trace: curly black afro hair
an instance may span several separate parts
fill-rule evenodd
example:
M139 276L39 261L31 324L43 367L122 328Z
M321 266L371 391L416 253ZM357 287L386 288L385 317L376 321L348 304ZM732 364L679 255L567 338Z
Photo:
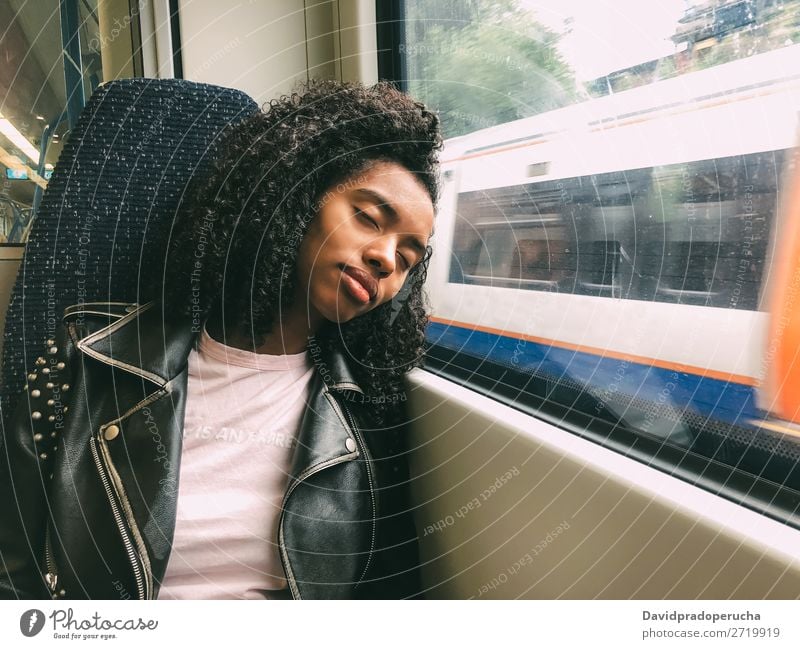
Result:
M359 83L312 79L231 127L222 140L210 174L194 190L188 206L177 214L168 236L167 272L159 278L156 298L171 306L169 311L201 321L218 308L226 329L240 332L259 346L276 323L278 311L289 307L295 294L297 250L327 191L369 169L376 161L397 162L411 172L427 190L435 209L441 188L437 155L443 146L438 115L385 81L367 87ZM381 427L395 425L402 409L396 406L406 400L401 378L408 370L422 365L422 350L428 317L423 287L432 250L429 245L425 255L409 274L399 297L343 324L328 323L314 335L313 345L340 345Z

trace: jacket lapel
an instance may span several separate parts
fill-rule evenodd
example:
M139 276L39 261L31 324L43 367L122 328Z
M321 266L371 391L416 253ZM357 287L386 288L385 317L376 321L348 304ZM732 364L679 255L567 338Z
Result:
M178 375L185 366L196 335L189 319L165 319L162 310L156 307L154 302L149 302L134 309L121 319L81 340L78 345L84 353L114 367L131 372L161 387Z
M80 341L78 346L84 353L118 369L130 372L152 383L155 392L177 377L186 366L189 353L196 338L189 319L165 319L161 309L150 302L135 309L119 320ZM310 397L298 434L297 449L294 457L292 475L297 478L309 468L323 462L352 452L352 426L348 419L347 408L339 401L346 392L363 393L340 350L336 349L322 349L312 337L309 346L309 353L317 368L310 391Z
M193 331L192 322L187 318L165 318L162 309L152 301L133 309L124 317L81 340L78 345L83 352L108 364L134 373L161 387L178 375L185 366L190 351L198 334ZM322 349L312 336L309 345L309 352L317 367L326 387L330 390L340 392L349 391L365 394L358 384L342 352L338 349Z
M97 469L103 481L132 564L138 593L146 599L157 595L156 584L163 578L171 550L176 514L187 381L187 358L195 336L189 322L167 322L152 302L141 306L131 305L126 315L78 341L77 346L83 354L107 367L110 371L84 370L85 391L90 398L90 421L94 420L91 443ZM123 517L127 525L123 527L119 522Z

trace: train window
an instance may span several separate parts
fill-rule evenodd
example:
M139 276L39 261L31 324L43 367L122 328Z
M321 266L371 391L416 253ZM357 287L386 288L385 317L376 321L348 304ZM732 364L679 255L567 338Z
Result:
M142 75L139 18L140 4L123 0L41 0L34 2L13 0L0 3L0 19L4 32L0 45L4 66L3 101L0 117L0 161L3 189L0 193L0 244L23 244L42 193L50 177L64 141L68 138L71 120L76 118L84 102L99 84L110 79Z
M783 165L783 151L779 151L581 177L464 192L458 196L458 212L450 271L451 282L514 285L532 290L555 290L577 294L751 310L757 308L762 271L769 240L769 214L774 213L778 194L777 180ZM758 216L747 213L744 204L757 201L762 208Z
M403 2L405 39L400 44L408 90L439 110L445 133L445 186L437 230L446 258L440 277L432 277L433 318L427 334L428 368L690 480L787 522L800 502L800 396L777 409L764 386L776 356L770 352L770 297L781 246L780 213L793 174L800 98L800 0L617 1L613 5L566 0L438 1Z

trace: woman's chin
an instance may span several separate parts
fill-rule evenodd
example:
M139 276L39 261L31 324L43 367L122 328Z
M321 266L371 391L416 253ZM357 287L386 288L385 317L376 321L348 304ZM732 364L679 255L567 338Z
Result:
M355 318L359 313L351 305L346 303L342 300L337 301L339 302L334 301L330 304L326 304L323 308L319 308L318 311L326 323L343 324Z

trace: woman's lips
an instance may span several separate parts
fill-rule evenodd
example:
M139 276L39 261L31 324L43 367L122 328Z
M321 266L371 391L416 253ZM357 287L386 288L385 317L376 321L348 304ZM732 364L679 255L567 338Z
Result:
M364 271L353 267L345 266L342 275L343 283L351 295L363 304L372 301L377 294L377 282L368 274Z

